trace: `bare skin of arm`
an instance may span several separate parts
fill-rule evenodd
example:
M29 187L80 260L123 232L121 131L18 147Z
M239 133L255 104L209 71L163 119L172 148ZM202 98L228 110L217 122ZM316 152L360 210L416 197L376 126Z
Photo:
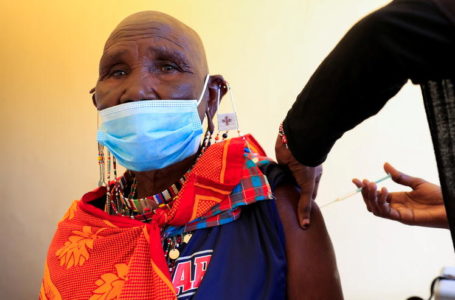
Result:
M297 208L299 200L299 194L293 185L283 185L276 188L274 193L276 198L276 203L283 227L286 240L286 252L288 265L287 284L288 299L307 299L312 300L319 299L323 300L328 299L332 300L343 299L342 291L338 272L334 250L321 213L316 204L314 204L311 213L312 226L306 230L302 230L296 216Z

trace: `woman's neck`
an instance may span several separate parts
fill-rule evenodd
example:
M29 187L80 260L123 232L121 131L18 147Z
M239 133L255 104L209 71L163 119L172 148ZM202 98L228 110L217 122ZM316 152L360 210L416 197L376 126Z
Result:
M136 179L137 185L137 198L144 198L144 197L156 194L168 188L175 183L189 170L196 160L197 154L195 154L183 160L170 166L161 169L141 172L131 171L134 175Z

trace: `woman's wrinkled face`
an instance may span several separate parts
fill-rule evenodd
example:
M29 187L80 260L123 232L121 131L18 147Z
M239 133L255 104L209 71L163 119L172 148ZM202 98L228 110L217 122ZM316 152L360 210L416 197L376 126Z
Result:
M100 62L99 77L95 90L94 102L98 110L100 110L128 102L146 100L181 100L198 99L201 95L206 72L205 55L197 52L203 51L191 35L185 32L184 28L154 21L154 22L120 25L111 35L107 42ZM203 116L205 110L206 100L199 108L199 115ZM204 98L209 97L206 92Z

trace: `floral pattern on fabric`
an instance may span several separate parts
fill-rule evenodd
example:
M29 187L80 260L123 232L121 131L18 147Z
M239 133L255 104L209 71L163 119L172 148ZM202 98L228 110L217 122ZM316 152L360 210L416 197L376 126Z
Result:
M190 173L172 206L157 209L150 222L146 223L127 217L111 215L92 205L92 201L105 196L107 187L100 187L84 195L67 213L59 224L48 252L47 263L50 275L46 274L60 296L46 296L46 291L54 291L43 287L43 299L96 299L175 300L176 294L165 258L161 240L162 228L169 225L181 227L198 218L209 218L211 214L207 215L213 207L218 207L219 213L233 209L240 210L234 207L230 197L236 186L243 184L242 180L250 178L251 183L255 180L247 159L244 155L245 142L253 137L243 136L211 145L201 156ZM258 193L270 191L267 185L258 189L254 183L245 195L249 199L258 200ZM205 219L204 228L223 224Z
M75 213L77 209L77 205L78 201L73 201L72 205L70 207L66 212L65 214L60 221L61 222L67 220L72 220L74 217Z
M101 278L94 283L99 287L93 291L94 295L92 295L88 300L108 300L119 299L122 289L127 278L128 270L128 264L115 264L116 274L112 273L108 273L101 275Z
M71 231L75 235L70 236L67 242L55 253L58 257L60 261L60 266L66 266L66 270L74 266L82 266L89 258L89 252L86 248L93 249L94 241L98 238L98 234L106 228L102 228L93 234L91 226L83 226L81 231Z

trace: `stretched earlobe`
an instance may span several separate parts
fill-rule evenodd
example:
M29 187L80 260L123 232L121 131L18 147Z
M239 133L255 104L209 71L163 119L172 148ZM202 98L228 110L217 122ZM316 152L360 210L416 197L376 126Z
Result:
M210 108L208 106L206 111L207 121L207 131L211 133L215 132L214 131L213 115L215 115L210 112Z
M96 104L95 91L95 87L93 88L88 92L91 94L92 101L95 107L97 106Z
M209 86L210 93L211 97L210 101L214 101L217 99L215 99L217 95L214 93L219 93L220 95L220 100L227 93L228 89L228 84L224 78L220 75L211 75L211 78Z

